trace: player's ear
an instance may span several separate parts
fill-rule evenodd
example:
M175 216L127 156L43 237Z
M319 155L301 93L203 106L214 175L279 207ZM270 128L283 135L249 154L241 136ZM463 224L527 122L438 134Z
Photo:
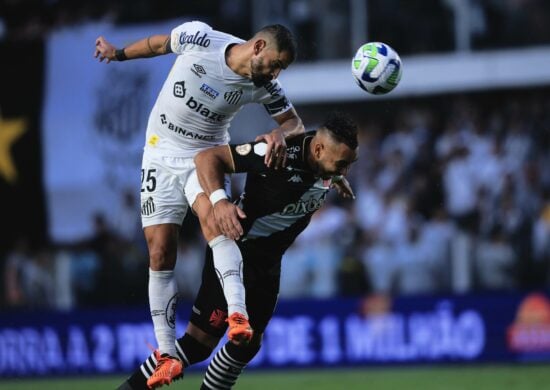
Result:
M317 159L320 158L322 151L324 148L324 147L323 143L319 142L315 144L314 150L314 154Z
M254 43L254 54L257 55L266 47L267 43L264 39L257 39Z

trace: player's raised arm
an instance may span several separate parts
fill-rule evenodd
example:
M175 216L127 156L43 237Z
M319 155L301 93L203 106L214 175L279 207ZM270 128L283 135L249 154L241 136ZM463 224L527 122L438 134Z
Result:
M170 41L170 35L153 35L131 44L123 48L117 49L114 45L109 42L102 36L97 38L95 44L95 50L94 57L99 59L101 63L104 59L108 63L112 61L123 61L132 59L153 57L173 52L172 51Z
M265 141L268 145L264 161L268 167L274 167L275 169L282 168L286 165L286 143L285 138L291 137L305 132L305 129L301 120L294 108L292 108L277 116L272 117L277 121L279 126L271 131L270 133L259 135L256 139L256 141Z
M227 237L235 240L241 237L243 232L239 219L247 218L245 213L238 207L230 202L224 189L224 173L233 173L235 169L230 148L228 145L221 145L204 150L197 154L194 160L197 170L197 175L202 188L211 201L213 209L213 214L217 224L223 234Z

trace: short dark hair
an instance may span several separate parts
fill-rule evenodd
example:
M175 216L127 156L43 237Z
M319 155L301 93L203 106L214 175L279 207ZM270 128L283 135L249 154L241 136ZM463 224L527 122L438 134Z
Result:
M322 127L327 129L336 142L343 143L353 150L357 148L358 144L357 133L358 135L358 126L349 115L336 111L332 111L327 117Z
M280 24L274 24L263 27L258 33L265 33L270 35L273 37L276 44L279 52L285 52L289 54L291 64L295 60L297 52L297 47L295 39L291 31L286 27Z

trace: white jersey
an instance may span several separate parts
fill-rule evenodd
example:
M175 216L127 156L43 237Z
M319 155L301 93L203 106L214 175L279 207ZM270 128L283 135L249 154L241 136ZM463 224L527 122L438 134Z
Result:
M230 44L243 43L243 40L228 34L214 30L205 23L194 21L177 26L171 33L171 49L178 56L160 92L149 118L146 136L145 151L165 156L194 157L199 150L209 147L229 142L228 129L233 118L243 105L252 102L264 104L270 115L277 116L293 107L286 97L280 84L276 79L262 87L255 87L252 81L233 72L226 64L225 51Z

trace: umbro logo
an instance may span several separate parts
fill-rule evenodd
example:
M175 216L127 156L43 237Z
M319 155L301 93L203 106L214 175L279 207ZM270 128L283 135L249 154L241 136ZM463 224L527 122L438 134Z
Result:
M193 68L190 69L194 74L200 78L202 78L201 74L202 75L206 75L206 72L203 66L202 65L194 64L193 63Z
M293 175L288 181L288 182L299 183L303 182L302 177L297 174Z

